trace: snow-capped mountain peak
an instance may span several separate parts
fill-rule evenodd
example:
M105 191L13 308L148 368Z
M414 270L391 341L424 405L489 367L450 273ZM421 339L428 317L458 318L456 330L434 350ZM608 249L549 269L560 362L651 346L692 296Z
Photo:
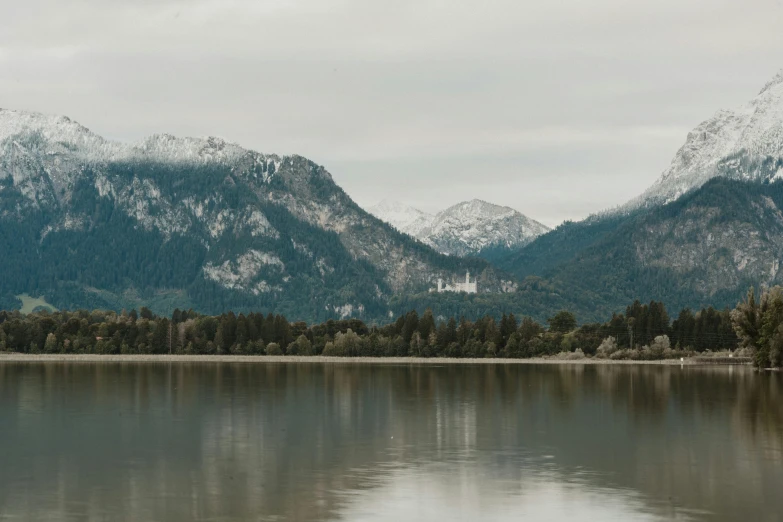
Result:
M66 151L69 156L77 155L85 162L95 162L149 159L170 162L216 162L227 163L234 162L246 157L262 162L274 162L278 166L283 159L275 155L268 156L246 149L235 143L216 137L197 138L191 137L177 137L170 134L153 134L134 144L109 141L67 117L23 111L0 109L0 143L11 137L19 137L19 146L31 145L21 143L27 138L38 135L43 138L42 143L38 144L47 147L46 153L51 155Z
M420 238L441 252L453 255L471 255L489 247L517 247L528 243L549 230L546 226L527 217L514 209L489 203L482 200L474 199L451 206L438 213L428 227L421 232Z
M670 165L656 182L640 196L627 203L622 209L626 210L669 202L690 191L699 187L713 177L721 176L747 180L766 180L781 174L783 166L783 69L760 91L754 99L736 110L720 110L711 118L703 122L689 133L685 143L676 154Z
M497 205L478 199L471 200L459 203L450 207L438 214L439 215L458 216L463 219L468 218L473 218L486 219L492 217L500 217L509 216L521 213L509 207Z
M387 200L383 200L376 205L367 209L369 213L389 224L401 231L415 237L417 237L421 230L429 225L434 216L420 210L397 201Z
M456 204L434 215L428 214L417 209L398 202L384 201L369 209L370 213L445 254L461 256L475 254L488 247L500 246L509 247L523 246L550 229L511 208L497 205L476 199Z
M48 115L34 112L20 111L0 108L0 141L16 135L38 133L48 140L61 143L65 143L82 148L90 148L101 147L107 143L103 138L95 134L87 128L65 116Z

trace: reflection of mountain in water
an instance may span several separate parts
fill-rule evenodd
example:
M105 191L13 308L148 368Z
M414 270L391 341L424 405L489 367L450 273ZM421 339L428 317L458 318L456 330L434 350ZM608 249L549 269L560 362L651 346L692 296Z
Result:
M783 413L780 408L781 378L740 369L619 366L421 366L213 364L101 364L59 365L3 364L0 370L0 514L20 517L130 520L257 519L307 520L376 518L416 520L449 508L465 517L491 513L495 519L522 515L559 517L563 499L568 499L575 519L603 516L646 519L699 518L702 511L719 520L764 519L783 509L778 490L783 481Z

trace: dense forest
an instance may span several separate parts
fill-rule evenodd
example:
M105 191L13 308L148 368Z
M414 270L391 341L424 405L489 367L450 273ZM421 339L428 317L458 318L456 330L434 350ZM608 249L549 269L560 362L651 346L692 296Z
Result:
M519 358L554 356L573 358L588 356L636 359L657 359L682 356L698 352L737 349L739 342L732 320L733 311L708 308L695 312L685 308L672 320L663 303L653 301L646 305L636 301L621 314L614 314L607 322L578 325L574 314L565 310L552 315L543 325L529 317L516 318L513 314L503 314L498 321L491 314L472 322L464 318L436 316L428 309L421 315L414 310L385 325L369 325L359 319L333 320L311 325L303 322L289 322L284 316L257 313L208 316L189 311L175 310L171 317L156 316L147 308L119 313L108 311L38 312L23 316L20 312L0 312L0 351L39 353L151 354L157 353L262 355L389 356L480 358L490 357ZM751 340L742 345L750 350L755 349ZM781 297L781 319L783 323L783 301Z

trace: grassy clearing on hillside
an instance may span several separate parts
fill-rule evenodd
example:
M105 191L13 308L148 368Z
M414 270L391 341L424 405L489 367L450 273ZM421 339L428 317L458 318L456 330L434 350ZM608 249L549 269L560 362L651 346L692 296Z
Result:
M157 314L169 317L177 307L183 310L197 307L189 298L184 290L160 290L144 295L134 288L130 288L121 293L115 293L97 288L87 287L86 291L99 297L106 302L108 308L118 311L122 309L130 310L134 309L138 310L144 305Z
M23 294L15 296L22 301L21 313L26 315L31 313L38 307L44 308L51 312L56 312L57 309L46 301L44 297L34 298L27 294Z

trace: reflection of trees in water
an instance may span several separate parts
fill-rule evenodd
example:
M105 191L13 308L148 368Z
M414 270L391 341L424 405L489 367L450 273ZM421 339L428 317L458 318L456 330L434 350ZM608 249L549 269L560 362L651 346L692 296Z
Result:
M755 375L745 369L635 366L532 365L428 366L220 364L188 364L48 364L0 365L0 433L3 444L0 471L0 513L47 508L53 515L79 505L108 510L112 518L186 520L210 517L284 516L291 521L331 519L348 499L345 493L383 485L389 469L446 464L485 496L512 495L526 478L543 470L570 481L580 469L590 471L585 487L634 487L651 501L731 513L735 506L781 507L768 490L781 482L781 375ZM48 493L41 502L31 505L27 485ZM30 483L20 481L19 472L32 469ZM721 484L736 483L729 494ZM447 473L441 480L458 480Z
M780 407L781 376L759 375L746 368L706 367L592 367L601 388L599 396L611 401L615 412L615 423L626 416L630 423L626 441L609 438L618 436L617 429L606 430L605 447L619 450L627 460L616 465L633 478L639 488L653 498L667 499L684 506L706 506L730 520L750 515L740 507L753 506L763 521L770 511L758 507L772 504L780 508L779 495L775 492L783 481L781 443L783 439L783 411ZM606 453L600 446L594 445L593 451ZM623 442L630 444L622 451ZM585 408L582 403L574 408Z
M735 423L752 443L754 450L764 452L767 458L780 460L783 453L783 375L779 372L760 372L752 376L746 375L741 376L737 392L735 413L734 417Z

